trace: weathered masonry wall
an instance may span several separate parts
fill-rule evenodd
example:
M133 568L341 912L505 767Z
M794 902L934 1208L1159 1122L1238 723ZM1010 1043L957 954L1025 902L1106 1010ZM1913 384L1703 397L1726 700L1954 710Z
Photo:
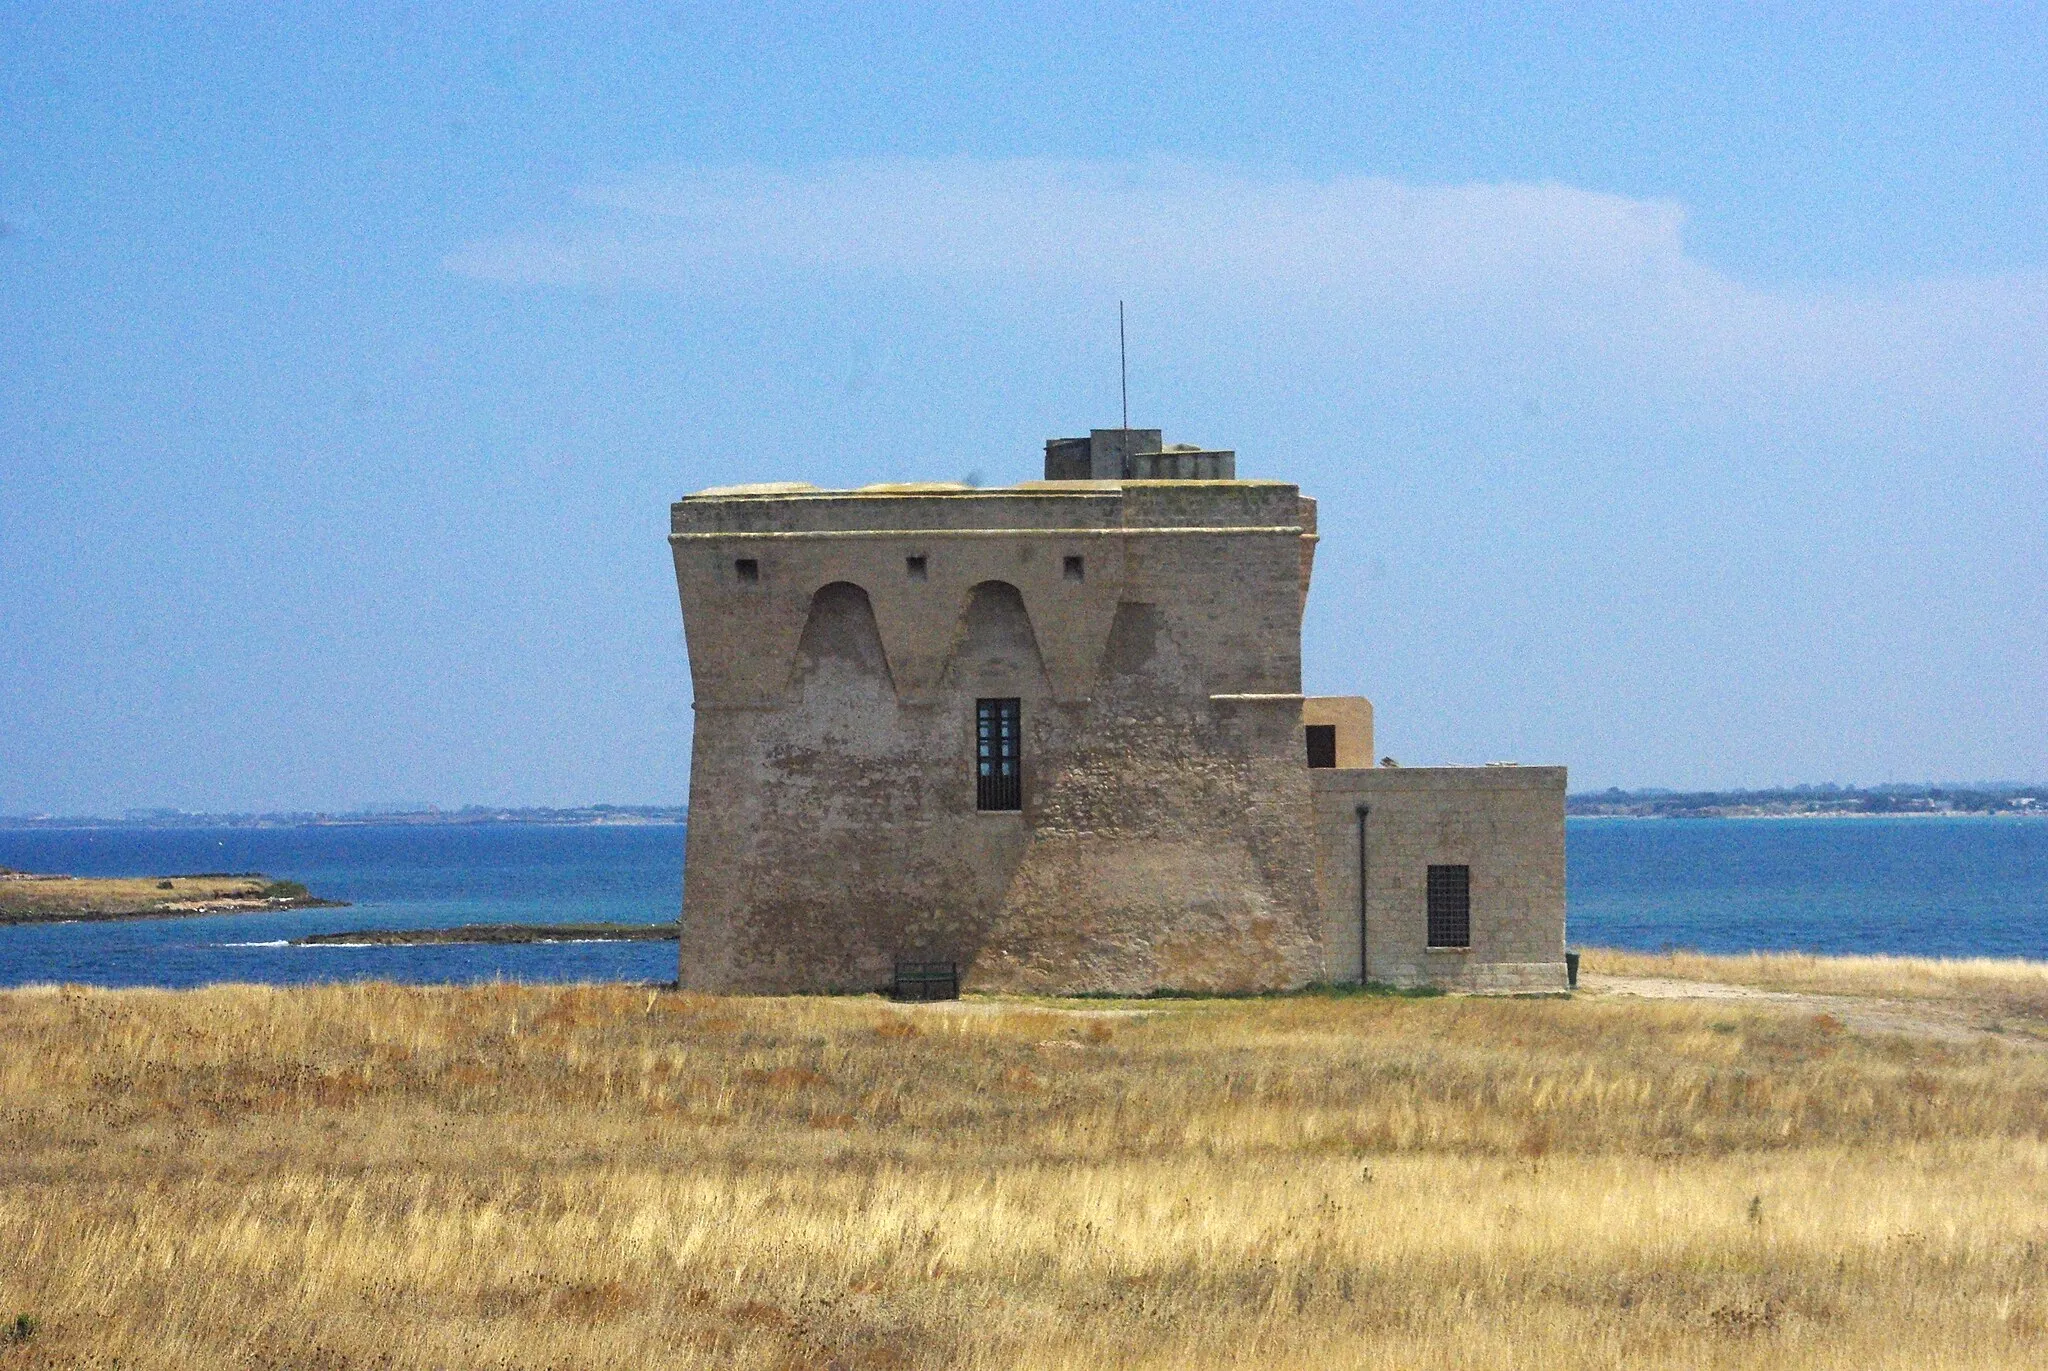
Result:
M919 486L836 493L776 486L707 492L674 505L671 538L697 699L680 966L685 987L753 991L875 989L900 960L956 960L968 987L1043 991L1280 988L1318 979L1324 962L1300 711L1299 638L1314 509L1291 484L1229 481L1123 483L1074 480L991 491ZM1024 730L1022 812L977 812L973 777L975 701L988 696L1020 699Z
M1364 977L1376 982L1405 986L1428 984L1474 991L1562 991L1566 984L1564 953L1566 895L1563 812L1567 771L1561 767L1323 769L1310 772L1315 816L1318 897L1323 914L1324 980L1353 983L1361 979L1359 807L1366 807ZM1432 863L1470 866L1471 947L1461 951L1426 947L1426 872Z

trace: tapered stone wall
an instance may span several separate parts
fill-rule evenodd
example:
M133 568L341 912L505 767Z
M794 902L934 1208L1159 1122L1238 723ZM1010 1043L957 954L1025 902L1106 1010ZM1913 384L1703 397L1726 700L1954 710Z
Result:
M1324 962L1300 714L1299 641L1314 508L1291 485L1266 482L1058 482L997 491L902 488L834 493L778 488L709 492L674 506L672 540L697 699L680 968L689 988L764 991L873 989L886 983L896 960L956 960L969 987L1047 991L1250 990L1300 985L1319 978ZM987 696L1020 700L1024 733L1022 811L975 810L974 704Z

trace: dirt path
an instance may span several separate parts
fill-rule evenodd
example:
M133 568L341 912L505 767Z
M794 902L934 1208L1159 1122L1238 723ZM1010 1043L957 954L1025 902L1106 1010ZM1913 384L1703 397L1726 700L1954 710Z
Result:
M1990 1019L1981 1007L1965 1003L1770 990L1745 985L1666 978L1620 976L1589 973L1581 977L1580 994L1708 1003L1732 1003L1795 1014L1830 1015L1847 1027L1862 1032L1899 1034L1961 1044L1992 1041L2038 1050L2048 1050L2048 1042L2015 1025Z
M1082 1020L1142 1019L1173 1011L1165 1006L1101 1006L1020 999L994 998L974 998L946 1001L918 1002L897 1002L894 1007L946 1014L991 1015L1047 1014ZM1175 1007L1182 1008L1203 1002L1187 1002Z
M1808 1016L1829 1015L1851 1031L1908 1036L1954 1044L1996 1041L2027 1049L2048 1051L2048 1037L2037 1031L2038 1025L2025 1019L2001 1020L1991 1008L1979 1003L1770 989L1742 984L1676 978L1613 975L1587 972L1581 976L1578 994L1591 997L1620 997L1737 1006ZM896 1007L940 1014L1043 1014L1078 1020L1136 1019L1205 1007L1210 1002L1194 1001L1157 1006L1105 1005L975 998Z

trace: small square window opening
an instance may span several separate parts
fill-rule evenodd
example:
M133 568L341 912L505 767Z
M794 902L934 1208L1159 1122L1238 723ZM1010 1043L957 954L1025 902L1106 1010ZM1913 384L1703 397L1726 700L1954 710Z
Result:
M734 566L735 579L740 583L745 584L758 583L760 576L758 560L751 558L735 559Z
M1083 557L1078 555L1068 555L1063 558L1063 575L1066 580L1079 582L1085 580L1085 562Z
M1469 948L1471 944L1470 913L1470 865L1430 865L1427 870L1427 945L1432 948Z
M1307 764L1311 768L1335 768L1337 764L1336 757L1336 726L1331 724L1310 724L1305 727Z
M928 565L927 556L922 554L906 556L906 574L909 579L917 581L924 581L928 579Z

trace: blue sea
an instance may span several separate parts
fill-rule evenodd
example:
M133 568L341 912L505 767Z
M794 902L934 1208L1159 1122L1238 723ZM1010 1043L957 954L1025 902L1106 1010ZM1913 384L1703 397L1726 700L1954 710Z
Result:
M681 825L557 826L529 824L202 829L0 830L0 866L29 871L112 876L259 871L273 878L302 881L318 897L349 901L352 906L181 919L0 926L0 985L53 982L181 987L220 981L291 983L369 978L428 983L504 979L563 981L670 981L676 976L676 944L600 942L513 946L291 947L287 940L313 933L485 923L666 922L678 917L685 831Z
M1571 944L1658 950L1676 947L1711 952L1774 951L2048 959L2048 819L1966 816L1834 819L1583 819L1567 821L1568 923Z
M255 871L304 882L318 895L351 901L353 907L183 919L0 927L0 985L59 982L180 987L223 981L286 983L375 978L421 983L495 979L665 981L675 976L673 943L585 943L531 946L291 947L288 940L308 933L485 922L669 922L679 907L684 833L680 825L562 827L504 824L169 830L0 830L0 867L75 874L144 876L212 871ZM1567 825L1570 941L1573 945L2048 958L2048 821L1994 817L1836 820L1570 820Z

